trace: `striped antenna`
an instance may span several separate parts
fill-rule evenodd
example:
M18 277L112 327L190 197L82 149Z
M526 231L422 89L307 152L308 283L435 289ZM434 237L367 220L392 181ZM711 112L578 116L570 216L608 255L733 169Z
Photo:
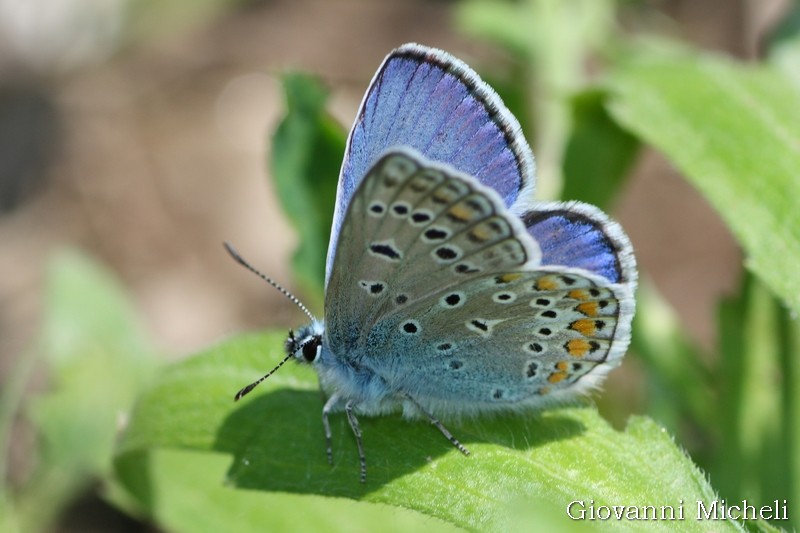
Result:
M313 321L317 321L315 318L310 312L295 296L276 282L262 273L251 265L239 255L239 253L227 242L223 242L224 247L233 259L268 283L280 292L301 309L308 318ZM242 390L240 393L246 394L247 391ZM258 383L251 385L254 386ZM239 395L237 395L238 400Z
M259 379L238 391L233 399L237 401L247 394L277 371L280 368L291 358L300 351L308 344L314 341L314 337L305 341L292 352L287 354L275 367Z

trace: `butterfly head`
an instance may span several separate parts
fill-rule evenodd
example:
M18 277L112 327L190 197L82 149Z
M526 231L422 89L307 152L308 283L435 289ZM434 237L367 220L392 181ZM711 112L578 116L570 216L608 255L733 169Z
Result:
M285 356L273 369L256 381L238 391L234 398L237 401L250 392L274 373L288 360L292 358L305 363L313 363L318 360L321 353L324 328L323 323L315 318L305 306L292 294L273 280L262 273L247 262L227 241L224 246L233 259L268 283L280 292L296 305L312 321L299 330L297 336L291 329L285 344Z
M285 343L285 348L287 356L292 356L298 361L304 363L313 363L317 360L321 353L322 347L322 339L323 327L321 322L315 320L300 329L296 333L291 329Z

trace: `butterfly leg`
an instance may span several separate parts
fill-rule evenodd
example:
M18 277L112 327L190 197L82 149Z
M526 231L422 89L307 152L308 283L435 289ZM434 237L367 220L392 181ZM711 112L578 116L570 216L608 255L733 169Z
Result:
M328 417L330 413L334 411L339 406L341 398L338 394L333 394L324 405L322 413L322 418L325 435L327 456L329 464L333 465L332 444L332 434Z
M345 411L350 425L356 439L360 463L360 479L361 483L366 483L366 461L363 446L360 427L357 419L353 410L355 403L351 400L345 404Z
M413 403L420 412L426 415L432 424L436 426L445 437L462 453L468 457L470 454L469 450L458 441L446 427L432 414L423 408L414 398L407 394L406 393L406 398Z

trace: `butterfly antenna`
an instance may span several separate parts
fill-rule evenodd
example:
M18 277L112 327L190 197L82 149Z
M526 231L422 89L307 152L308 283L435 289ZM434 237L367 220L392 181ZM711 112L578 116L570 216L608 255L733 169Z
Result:
M259 271L242 258L236 250L227 242L223 242L224 247L233 259L268 283L280 292L301 309L310 320L315 321L315 318L300 300L276 282ZM253 387L261 381L259 381L244 389L237 394L237 398L247 393ZM267 377L266 375L262 380Z
M257 386L269 377L274 373L288 360L293 357L294 353L290 353L282 360L271 370L266 374L260 378L256 381L243 388L236 393L234 400L237 401L250 392Z
M254 382L246 386L237 392L234 398L235 402L239 400L268 378L284 365L289 359L293 357L296 353L304 348L306 344L307 344L313 341L310 339L303 343L296 349L287 355L271 370L266 374Z

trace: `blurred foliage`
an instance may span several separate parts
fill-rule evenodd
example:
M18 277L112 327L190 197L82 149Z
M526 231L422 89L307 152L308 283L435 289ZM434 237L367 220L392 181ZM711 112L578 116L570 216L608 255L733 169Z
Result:
M612 72L608 79L611 95L609 107L616 120L646 142L661 151L711 203L737 238L747 256L746 266L796 311L800 311L800 277L796 274L800 260L800 214L796 209L800 195L800 108L797 89L779 72L767 67L745 66L720 57L641 46L639 51Z
M800 361L797 356L800 351L800 326L795 315L754 276L747 275L740 294L725 301L720 305L719 324L721 334L720 359L715 370L720 379L717 412L720 435L714 455L709 465L709 472L718 485L722 495L732 500L746 498L751 501L800 501L800 456L797 445L800 434Z
M783 73L786 78L800 91L800 71L797 67L800 62L800 1L794 0L790 9L765 40L765 53L769 63Z
M127 17L124 40L131 43L135 42L139 43L161 39L201 27L232 8L243 7L252 4L255 0L173 0L166 2L155 0L124 0L127 4L125 9Z
M432 427L391 416L362 420L369 473L368 484L359 485L357 452L344 416L332 417L335 466L325 461L319 394L310 369L284 367L242 404L233 404L232 393L276 363L263 354L281 352L282 333L239 336L153 376L152 352L124 297L105 273L75 255L54 263L42 344L24 359L0 397L0 443L4 449L32 366L40 359L51 369L51 389L37 396L23 411L40 433L41 453L34 473L22 490L0 493L0 530L47 530L58 512L97 479L103 482L104 496L129 513L146 516L162 528L176 531L293 529L348 530L522 529L533 522L555 530L592 529L593 524L567 522L562 509L573 499L593 499L596 503L669 504L722 497L731 502L800 501L800 328L796 319L800 306L800 221L795 207L800 191L800 83L796 67L800 52L795 9L765 42L767 62L747 65L671 42L625 37L615 24L618 3L608 0L531 0L507 1L469 0L455 4L457 24L466 34L491 42L507 60L482 68L533 139L540 173L540 196L583 200L608 208L623 188L632 162L641 146L653 146L675 165L721 215L747 256L740 292L720 303L717 354L705 354L683 331L676 316L642 274L631 354L645 366L647 417L632 417L625 431L615 431L591 408L556 409L525 417L508 416L453 424L452 428L475 453L464 459ZM345 133L325 111L327 92L311 77L295 74L284 77L288 113L272 139L274 185L302 243L293 261L298 282L317 307L321 306L326 248ZM790 507L790 521L745 523L747 529L798 528L800 523ZM123 437L113 450L119 414L130 412L134 396L139 398ZM638 523L622 521L595 526L639 529ZM686 519L680 527L706 530L705 524ZM714 522L715 529L738 529L736 522ZM647 524L671 529L669 522Z
M50 385L47 391L34 395L23 412L30 424L38 430L40 451L37 462L28 482L17 495L5 495L9 513L6 518L22 531L48 531L60 512L99 480L110 476L112 455L118 431L142 386L149 380L155 368L154 352L136 319L136 314L127 297L110 274L83 256L72 251L55 256L50 269L44 306L42 342L22 359L17 370L8 381L12 386L4 390L0 403L4 416L0 421L0 443L6 444L14 413L8 406L18 406L24 385L34 365L43 363L50 371ZM8 459L3 453L0 463ZM4 462L0 472L7 471Z
M675 431L679 422L692 427L693 438L705 444L694 455L709 473L716 488L730 501L799 501L800 457L797 450L800 409L797 399L798 332L797 313L800 308L800 282L796 265L800 263L800 220L797 213L797 200L800 196L800 113L798 88L778 71L764 66L744 66L723 58L703 55L660 45L643 47L609 77L611 115L646 142L661 150L705 196L726 222L744 250L748 272L739 295L721 305L718 333L719 351L710 368L701 368L698 350L687 347L683 339L665 343L666 351L650 341L648 361L664 363L671 351L673 364L653 366L673 372L661 372L661 411L672 419ZM650 308L643 305L638 316L647 318ZM670 415L668 401L680 398ZM646 336L645 330L634 330L639 340Z
M540 198L551 199L559 197L563 186L563 157L569 136L572 111L570 98L584 85L586 65L593 53L613 40L616 4L615 0L524 0L518 1L466 0L458 5L456 20L460 28L469 35L491 41L505 49L519 62L529 83L522 91L528 98L518 107L515 100L508 102L510 110L519 118L524 127L527 123L534 126L525 132L536 150L537 172L537 193ZM502 96L520 91L519 85L512 90L503 84L495 87Z
M616 196L638 153L640 142L636 137L618 125L609 114L605 104L608 95L603 91L595 89L587 89L576 94L571 101L572 111L572 130L564 151L563 166L564 174L567 178L564 183L563 194L564 199L584 201L607 210ZM584 178L591 175L591 179Z
M299 234L300 244L293 258L293 271L307 298L314 299L315 307L321 309L326 257L335 201L338 174L345 148L346 134L343 129L326 111L327 92L316 79L304 74L287 74L283 79L287 110L272 139L271 168L276 191L287 215Z

